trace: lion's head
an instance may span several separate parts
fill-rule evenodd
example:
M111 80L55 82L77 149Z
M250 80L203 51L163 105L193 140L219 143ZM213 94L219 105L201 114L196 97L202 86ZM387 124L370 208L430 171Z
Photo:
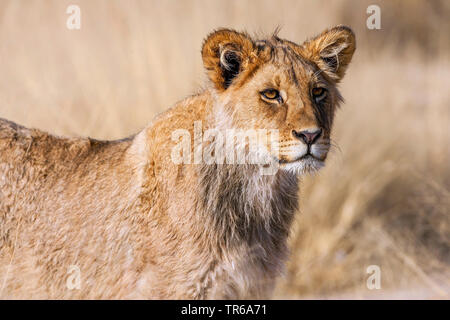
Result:
M297 172L316 170L322 166L330 148L330 134L336 109L341 99L336 85L342 78L355 50L355 35L349 27L337 26L324 32L300 45L290 41L281 39L276 34L265 40L254 40L249 35L226 29L219 30L209 35L205 41L202 50L203 62L214 88L215 95L235 128L277 130L279 137L276 141L271 140L271 156L280 164L280 168Z

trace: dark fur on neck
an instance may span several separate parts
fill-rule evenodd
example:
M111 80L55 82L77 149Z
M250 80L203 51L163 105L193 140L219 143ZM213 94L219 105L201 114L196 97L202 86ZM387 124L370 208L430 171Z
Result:
M261 175L257 165L243 165L213 164L211 165L201 165L199 169L200 188L199 203L202 207L200 211L205 214L205 220L209 222L209 227L216 233L217 241L228 248L239 245L246 244L251 247L256 246L262 246L267 253L273 250L285 251L285 244L298 202L298 181L296 176L279 170L275 175Z

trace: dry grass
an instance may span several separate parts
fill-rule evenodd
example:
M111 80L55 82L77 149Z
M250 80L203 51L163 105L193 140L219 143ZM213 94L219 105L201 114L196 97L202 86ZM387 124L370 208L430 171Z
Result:
M450 30L448 19L450 8L448 1L376 1L382 8L382 30L373 31L365 29L366 7L373 1L229 1L225 2L201 1L36 1L2 1L0 7L0 116L27 125L66 135L87 135L99 138L115 139L136 132L157 114L185 96L199 89L205 79L199 51L203 37L214 28L224 26L261 34L271 33L277 25L283 26L280 36L299 42L329 26L341 23L349 25L357 32L358 48L341 90L347 102L338 113L334 139L338 145L326 168L314 178L306 177L302 183L301 209L292 238L292 255L285 280L281 279L275 296L279 298L328 297L337 298L435 297L448 299L450 295L450 102L448 90L450 71L448 34ZM78 31L67 31L65 8L72 3L79 4L82 11L82 28ZM382 289L374 293L366 288L368 265L380 265L382 273Z

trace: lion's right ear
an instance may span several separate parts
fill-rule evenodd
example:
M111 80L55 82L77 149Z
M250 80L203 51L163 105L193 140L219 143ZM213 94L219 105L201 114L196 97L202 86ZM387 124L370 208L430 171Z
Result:
M355 36L352 30L348 27L340 25L325 31L317 37L305 42L302 46L303 55L315 62L330 78L338 82L342 79L351 60L356 47Z
M202 56L204 65L210 79L213 83L217 90L222 91L226 90L238 77L242 73L247 70L250 62L254 57L254 52L256 52L256 48L254 43L248 35L231 30L225 29L221 29L210 34L205 40L202 49Z

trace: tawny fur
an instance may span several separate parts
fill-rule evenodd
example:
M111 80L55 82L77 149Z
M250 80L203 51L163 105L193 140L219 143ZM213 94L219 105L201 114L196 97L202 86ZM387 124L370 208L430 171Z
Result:
M212 85L202 93L185 99L158 117L140 133L119 141L100 141L88 138L61 138L0 119L0 298L83 298L120 299L149 298L156 299L267 298L283 268L288 252L286 242L298 201L297 170L280 169L275 175L261 175L257 164L175 164L171 159L172 131L182 128L193 131L194 121L202 121L204 131L209 128L275 128L279 130L281 143L293 141L292 130L319 126L324 132L319 143L327 152L334 111L340 100L336 85L343 75L355 48L353 32L345 27L335 27L300 46L274 36L264 41L255 41L245 34L225 29L214 32L205 41L202 52L203 60ZM269 84L283 91L288 98L282 105L270 105L261 99L259 91ZM318 108L310 98L310 87L313 82L325 85L329 93L327 103ZM67 284L71 265L80 269L80 288L69 288ZM301 164L302 171L314 170L314 165ZM279 158L286 163L294 160L287 154Z

